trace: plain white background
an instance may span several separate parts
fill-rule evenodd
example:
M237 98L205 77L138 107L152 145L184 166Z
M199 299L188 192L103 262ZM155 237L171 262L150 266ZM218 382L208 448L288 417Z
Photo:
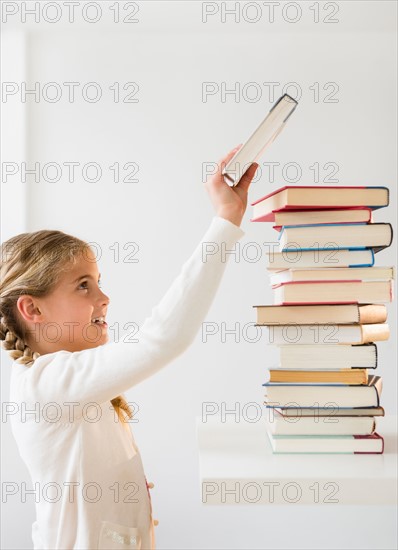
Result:
M47 228L59 229L94 243L101 254L98 261L104 290L110 296L109 323L122 330L126 322L141 324L166 291L208 227L214 212L203 186L202 169L248 137L283 91L299 95L299 105L287 128L261 161L278 163L273 180L264 164L250 189L249 203L283 185L328 185L326 177L334 166L336 185L384 185L391 189L390 207L374 212L375 221L391 222L396 232L396 2L300 2L277 5L273 24L264 3L208 3L208 10L216 11L203 23L202 2L144 2L139 4L138 23L113 23L112 2L101 2L102 16L96 24L83 20L83 1L76 11L74 23L68 23L65 8L58 23L48 23L56 11L44 12L41 1L37 23L32 16L22 23L22 4L3 26L3 82L16 82L19 91L3 100L3 163L15 162L19 173L2 180L2 242L17 233ZM262 402L265 371L275 360L275 350L267 344L266 329L258 341L247 327L255 321L254 304L274 303L266 272L265 242L277 241L270 224L252 224L250 205L241 224L246 235L240 240L241 254L230 259L221 287L205 321L216 323L219 332L204 342L200 333L188 351L154 377L127 392L128 399L140 406L133 429L142 454L148 479L156 483L152 495L159 548L389 549L397 547L395 510L391 507L254 506L204 507L201 503L195 421L206 401L229 407ZM34 517L34 497L9 496L2 512L2 548L31 548L30 528ZM392 304L387 306L392 338L378 346L384 386L382 400L387 414L396 414L396 311ZM28 473L20 458L7 421L2 423L2 481L30 484ZM55 172L43 173L45 163L80 163L71 183L65 166L59 182L46 181ZM139 164L138 182L115 182L111 166L119 162L122 178L130 171L122 168L129 161ZM103 171L99 182L84 181L82 166L96 162ZM10 359L2 350L2 401L7 402ZM103 90L101 99L95 103L84 100L82 89L91 81ZM393 246L376 255L376 265L397 265ZM22 163L40 164L39 182L29 175L21 182ZM29 89L39 82L38 103L30 94L23 103L19 92L24 81ZM136 104L122 101L133 88L122 89L130 81L139 84ZM138 244L137 263L126 262L129 243ZM69 102L65 82L76 82L76 101ZM50 102L56 88L45 86L52 81L63 90L59 101ZM205 82L216 91L205 99L201 93ZM131 12L132 7L119 2L120 18ZM121 101L114 102L115 82L119 85ZM302 176L294 182L295 170L291 163L298 165ZM319 163L319 183L314 178L314 163ZM222 14L235 6L235 15ZM222 90L236 90L236 94L221 94ZM95 11L86 11L87 18L94 18ZM336 23L323 22L329 15ZM319 23L313 22L319 8ZM276 83L272 97L270 83Z

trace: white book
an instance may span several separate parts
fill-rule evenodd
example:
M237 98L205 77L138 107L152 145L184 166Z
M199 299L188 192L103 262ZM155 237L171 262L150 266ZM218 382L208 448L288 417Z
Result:
M363 325L359 324L343 325L316 324L304 325L297 324L283 325L267 325L268 335L268 344L279 345L335 345L362 344L388 340L390 335L389 326L387 323L378 323Z
M392 302L393 298L393 280L383 281L365 281L349 279L345 281L294 281L281 283L272 287L274 296L274 304L288 304L343 303L355 302L362 303L385 303Z
M329 416L315 416L287 417L275 412L274 414L267 419L267 426L271 433L275 435L369 435L373 433L376 426L376 422L374 416L353 416L339 417L331 415Z
M370 267L374 265L374 252L372 248L363 250L361 249L354 249L350 250L346 249L324 250L312 249L314 250L298 250L279 252L273 250L265 252L268 271L295 268L327 268L336 267L340 268L359 267Z
M352 223L366 222L373 223L373 213L371 209L365 207L361 209L338 210L340 209L322 210L318 210L280 211L282 212L277 211L274 213L275 219L273 228L280 228L287 225L305 225L317 223L341 223L345 222Z
M351 223L349 224L329 224L293 226L283 226L279 238L279 250L318 249L359 248L372 247L377 251L382 249L391 245L393 234L391 223Z
M275 139L283 129L288 119L298 105L297 101L286 93L277 100L263 121L258 127L250 136L239 150L226 165L222 172L228 184L234 186L238 184L242 176L252 163L256 162L262 155L265 150Z
M359 453L382 454L384 449L384 439L376 432L368 436L346 435L324 436L318 435L293 435L281 436L273 435L267 429L267 432L272 449L274 453L345 453L354 454Z
M297 369L307 370L311 369L316 370L328 370L355 368L377 368L378 360L377 346L373 343L361 345L282 345L277 347L279 358L279 367L283 369L299 370ZM274 369L278 367L271 367Z
M333 405L337 408L370 407L379 407L382 388L382 378L378 376L370 375L367 385L306 384L274 383L269 382L262 384L265 388L266 392L266 400L270 406L277 407L286 407L290 406L299 407L308 407L321 408Z
M352 279L364 281L388 281L395 278L394 266L386 267L379 266L377 267L362 267L344 268L322 267L310 269L298 268L294 267L278 271L272 270L268 270L271 286L286 282L296 281L337 280L348 280Z

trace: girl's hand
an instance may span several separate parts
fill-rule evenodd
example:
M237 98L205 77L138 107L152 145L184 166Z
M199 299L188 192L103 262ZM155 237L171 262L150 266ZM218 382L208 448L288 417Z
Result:
M222 171L226 165L242 145L242 143L218 161L218 168L216 173L209 177L204 185L209 195L218 216L226 219L238 226L240 226L247 204L248 189L258 167L258 163L252 163L241 178L238 184L234 187L229 186L225 181Z

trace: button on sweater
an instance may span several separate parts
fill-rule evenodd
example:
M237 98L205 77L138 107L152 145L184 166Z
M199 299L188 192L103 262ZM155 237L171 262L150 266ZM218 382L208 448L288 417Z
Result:
M214 216L205 234L161 300L140 328L138 343L114 342L78 352L60 351L39 356L30 368L13 361L9 399L27 414L11 416L11 427L21 456L29 471L36 494L36 519L32 526L32 537L35 549L154 549L155 545L151 498L140 454L129 425L119 420L110 400L154 374L184 352L194 340L214 299L230 256L226 254L245 233L242 229L224 218Z

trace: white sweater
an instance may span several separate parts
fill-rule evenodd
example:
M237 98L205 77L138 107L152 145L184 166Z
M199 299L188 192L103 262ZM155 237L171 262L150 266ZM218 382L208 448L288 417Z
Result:
M138 332L138 343L112 342L98 347L77 352L60 351L40 356L30 368L13 361L10 392L10 401L18 404L21 410L26 407L27 415L11 415L11 426L21 456L29 470L36 493L36 520L32 526L32 537L35 549L70 549L155 548L151 501L139 450L136 445L129 424L119 421L110 400L157 372L187 349L196 336L216 294L230 254L226 254L245 233L241 228L225 219L215 216L202 239L160 302Z

